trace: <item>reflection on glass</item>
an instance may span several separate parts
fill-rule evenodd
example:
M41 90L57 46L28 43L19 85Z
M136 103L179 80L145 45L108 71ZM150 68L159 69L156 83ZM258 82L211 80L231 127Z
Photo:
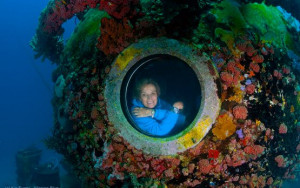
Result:
M126 117L133 127L144 134L155 137L167 137L172 136L182 131L193 121L199 110L201 99L201 90L198 78L193 70L188 64L176 57L169 55L156 54L142 59L133 66L127 73L121 87L121 102L123 111Z

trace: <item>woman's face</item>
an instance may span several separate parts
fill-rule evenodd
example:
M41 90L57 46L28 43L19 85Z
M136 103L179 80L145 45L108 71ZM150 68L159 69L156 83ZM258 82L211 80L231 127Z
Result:
M156 87L152 84L146 84L146 85L142 87L141 93L140 95L140 99L143 105L148 108L154 108L157 104L158 95L156 89Z

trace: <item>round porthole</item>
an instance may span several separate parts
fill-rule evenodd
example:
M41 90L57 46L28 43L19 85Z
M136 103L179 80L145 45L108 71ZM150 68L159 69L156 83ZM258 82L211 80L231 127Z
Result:
M121 88L121 101L122 109L128 121L135 129L148 136L165 138L176 135L186 129L194 119L199 111L201 100L201 90L200 83L193 69L185 62L177 57L166 54L155 54L141 59L130 68L123 80ZM157 109L157 116L164 116L162 119L156 118L154 113L152 118L151 114L146 117L136 118L133 113L134 107L141 108L147 108L147 104L143 105L141 98L141 90L143 85L152 84L153 82L155 86L155 91L159 94L154 100L156 103L153 112ZM172 118L169 118L168 115L177 118L176 122L172 125ZM145 98L145 103L150 102L152 105L153 100L149 98ZM180 109L175 107L178 104L182 105ZM139 103L141 105L136 105L135 103ZM177 114L173 115L172 112Z
M220 105L220 101L217 92L217 86L215 82L217 74L212 64L207 61L205 57L197 55L190 47L172 39L160 38L155 39L145 39L133 44L120 53L114 62L106 82L105 95L107 103L107 109L108 117L121 136L138 149L140 149L147 153L158 155L172 155L183 151L196 145L200 142L210 129L216 118L219 113ZM161 124L165 117L169 117L170 113L176 119L174 125L170 121L162 125L167 126L172 127L161 135L161 130L152 132L140 122L156 121ZM183 106L177 108L178 101ZM166 113L161 113L160 109L166 110ZM151 88L149 93L145 88ZM142 108L145 111L135 111ZM146 121L140 121L142 117ZM144 85L139 83L145 81ZM146 97L145 101L142 97ZM147 87L144 87L146 82Z

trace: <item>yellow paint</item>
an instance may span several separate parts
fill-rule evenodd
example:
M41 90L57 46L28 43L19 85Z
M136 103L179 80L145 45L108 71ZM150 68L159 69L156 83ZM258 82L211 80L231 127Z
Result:
M116 60L116 64L119 69L119 70L123 71L128 64L131 60L142 52L142 49L137 49L133 47L129 47L123 51L117 58Z
M210 117L206 116L207 117L203 117L201 121L200 121L186 134L182 137L177 140L177 141L181 146L185 148L189 148L196 144L197 143L204 137L207 130L212 123L212 119Z

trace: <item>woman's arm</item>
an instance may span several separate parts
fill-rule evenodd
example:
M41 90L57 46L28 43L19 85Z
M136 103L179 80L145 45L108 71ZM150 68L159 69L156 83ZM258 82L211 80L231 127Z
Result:
M153 135L162 136L168 134L174 127L175 126L179 116L178 114L171 112L167 112L166 110L165 118L159 120L155 118L157 112L154 113L156 114L153 119L151 116L145 117L138 117L134 116L134 119L138 126L143 130ZM160 116L160 114L157 115Z

